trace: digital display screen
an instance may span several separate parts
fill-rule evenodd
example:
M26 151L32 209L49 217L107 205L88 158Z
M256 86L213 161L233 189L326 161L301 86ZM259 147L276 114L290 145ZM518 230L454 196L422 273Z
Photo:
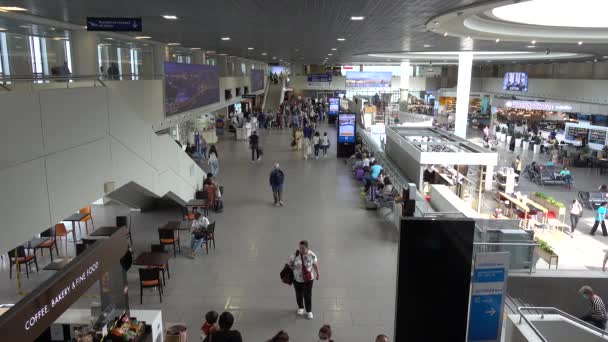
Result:
M604 145L605 145L606 139L606 131L602 130L590 129L589 132L589 143Z
M372 87L378 88L387 87L391 87L392 73L390 72L364 72L348 71L346 74L346 87Z
M330 98L329 101L329 110L328 114L331 115L338 115L339 113L340 99L338 98Z
M343 113L339 115L338 140L339 143L355 143L356 121L356 115L351 113Z
M219 73L217 66L194 64L186 64L169 62L165 62L164 66L165 72L165 109L166 115L172 115L219 102L220 98Z
M513 91L528 92L528 74L524 72L507 72L504 77L503 84L503 90Z

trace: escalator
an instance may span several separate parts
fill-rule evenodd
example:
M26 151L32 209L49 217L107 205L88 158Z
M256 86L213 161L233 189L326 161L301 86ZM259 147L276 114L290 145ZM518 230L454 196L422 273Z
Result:
M279 82L275 84L272 80L267 82L268 85L265 93L263 111L274 111L278 110L281 103L283 99L284 93L284 80L279 80Z

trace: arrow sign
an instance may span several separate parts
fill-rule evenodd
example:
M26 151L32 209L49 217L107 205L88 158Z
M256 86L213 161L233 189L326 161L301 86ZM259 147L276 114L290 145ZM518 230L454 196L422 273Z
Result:
M87 17L87 31L105 31L142 32L142 18L125 18L91 17Z
M496 312L497 311L493 308L490 308L490 310L487 310L485 313L491 316L493 316Z

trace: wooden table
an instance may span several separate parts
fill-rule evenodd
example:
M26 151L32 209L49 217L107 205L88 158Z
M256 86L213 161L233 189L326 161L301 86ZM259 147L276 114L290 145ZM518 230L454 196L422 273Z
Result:
M528 206L524 203L513 197L503 192L499 192L499 196L502 198L504 198L510 202L510 203L514 204L519 207L524 211L526 215L528 214L529 210Z
M175 233L176 231L177 239L180 240L180 231L189 231L191 228L192 221L190 220L184 220L180 221L170 221L162 227L162 229L173 230Z
M72 228L73 240L75 244L76 242L75 227L75 223L80 221L85 218L90 216L90 214L88 213L75 213L70 216L69 217L62 220L63 221L72 223Z
M43 270L57 271L61 270L69 264L72 260L72 258L67 258L65 259L57 259L56 261L52 262L43 268Z
M170 253L164 252L144 252L137 257L133 263L134 265L145 266L161 266L166 265L171 257Z
M101 227L97 229L88 236L92 237L109 237L111 236L121 228L117 227L105 226L106 227Z
M206 216L208 216L208 201L204 199L192 199L186 203L186 207L194 209L203 209L205 217Z

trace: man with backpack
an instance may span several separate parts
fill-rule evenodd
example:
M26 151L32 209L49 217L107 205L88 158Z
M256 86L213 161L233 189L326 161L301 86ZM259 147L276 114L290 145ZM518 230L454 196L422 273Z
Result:
M274 162L274 168L270 175L269 181L273 192L274 202L274 206L283 206L282 197L283 186L285 177L283 171L279 167L279 162Z

